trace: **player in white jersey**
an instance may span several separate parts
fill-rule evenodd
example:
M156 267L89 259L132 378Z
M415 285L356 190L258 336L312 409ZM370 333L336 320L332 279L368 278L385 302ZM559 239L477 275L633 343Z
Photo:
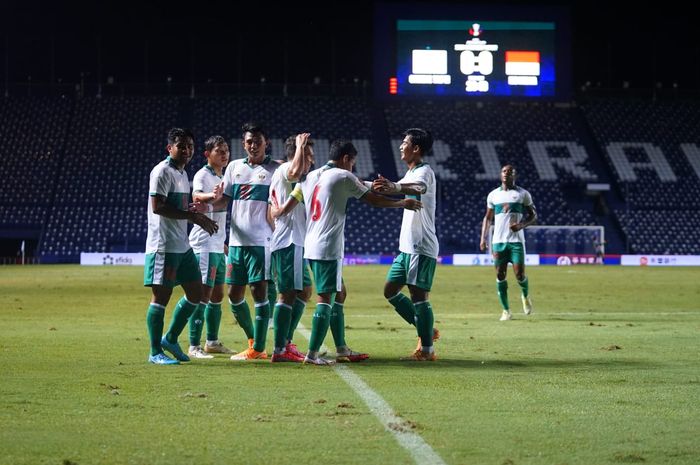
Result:
M180 348L177 339L187 323L188 319L200 302L202 293L201 278L196 258L188 242L187 229L188 221L200 226L208 235L214 234L218 228L216 223L200 212L202 204L189 204L190 189L189 181L184 168L192 158L194 147L194 135L188 130L174 128L169 131L167 148L169 156L153 168L150 174L148 213L148 230L144 274L144 285L151 287L152 297L147 314L147 324L151 346L149 362L160 365L176 364L180 361L189 361L189 357ZM163 337L164 313L173 289L176 285L182 285L186 295L176 305L168 332ZM177 360L173 360L164 354L163 349L172 353Z
M304 248L304 257L310 260L318 297L316 310L313 316L309 349L304 362L320 365L326 365L332 362L319 357L319 351L330 325L330 317L334 295L342 290L342 267L344 252L344 230L347 200L352 197L360 199L374 206L383 207L406 208L412 210L421 209L421 201L413 199L394 200L374 193L351 172L356 162L357 151L351 142L338 139L331 144L328 163L322 167L309 173L306 178L300 183L305 201L307 224ZM342 358L343 354L338 352L338 357Z
M271 240L271 254L272 268L280 295L275 307L273 316L275 340L272 362L302 362L305 354L299 352L293 341L293 335L301 317L311 292L311 282L308 264L303 257L303 249L306 223L304 210L296 207L288 215L273 217L274 229ZM309 137L310 133L303 133L288 138L285 142L285 150L288 161L282 164L275 172L271 180L269 201L271 211L280 207L289 197L298 181L307 174L314 161L313 142Z
M212 207L217 209L231 201L231 220L226 281L230 285L228 297L234 316L247 335L249 347L245 350L232 356L231 360L237 361L267 358L265 344L270 315L270 298L275 299L277 292L271 279L270 250L270 243L272 231L271 220L268 215L268 203L270 183L275 170L281 165L265 154L268 142L264 128L256 123L245 123L242 128L242 146L248 157L231 161L225 171L223 182L223 198L214 202ZM246 286L249 284L255 305L255 323L251 319L250 310L244 297Z
M367 359L369 355L365 353L353 351L347 344L345 337L344 304L347 297L347 290L343 280L340 292L335 294L330 314L330 328L336 348L336 361L343 362L359 362ZM304 208L295 208L299 203L303 202L303 193L300 186L297 182L295 189L290 192L286 202L281 207L276 200L271 202L270 210L272 219L277 220L292 212L298 215L298 219L303 220L303 227L297 228L297 232L301 232L301 244L303 245L306 231L306 214ZM302 303L298 296L292 308L292 321L288 335L290 342L298 320L297 313L294 308L298 305L303 304L308 300L306 283L307 281L308 265L304 264L303 274L304 292L305 299ZM298 262L300 258L298 254L299 250L295 249L294 257L287 253L287 258L278 261L283 263ZM288 344L288 348L303 359L305 355L297 350L295 344ZM276 251L272 253L273 267L279 268L276 255L280 252ZM278 277L285 274L284 270L277 269ZM302 279L302 273L294 273L295 278ZM308 282L310 287L311 282L309 277ZM309 261L303 258L304 263ZM279 324L275 323L276 330ZM272 239L277 232L277 227ZM292 266L286 266L287 270ZM275 176L280 172L278 169ZM305 169L309 168L309 164ZM303 254L303 246L301 249Z
M432 169L422 158L432 150L433 138L428 130L417 128L410 128L403 133L404 138L400 146L401 159L406 163L408 170L404 177L396 183L380 176L372 185L373 190L388 194L404 194L409 197L419 199L424 207L418 211L404 210L399 243L400 254L395 258L387 276L384 291L384 295L402 318L416 327L419 339L418 345L414 352L403 360L420 361L435 361L436 357L432 342L439 337L439 331L433 327L434 318L429 296L433 281L439 249L435 225L436 191L436 178ZM401 291L405 284L409 287L410 299Z
M533 309L529 293L529 283L525 273L525 249L524 228L535 223L537 216L531 195L527 190L515 185L515 181L517 173L515 167L510 164L506 164L501 169L501 186L490 192L487 198L487 208L482 225L480 244L480 250L485 251L488 246L488 233L490 226L494 223L494 231L491 243L493 257L497 273L497 292L503 309L500 321L512 320L508 302L506 273L509 261L513 265L513 269L521 289L521 299L524 313L528 315L532 313Z
M214 357L210 353L232 354L233 352L222 344L217 338L221 320L221 306L224 294L224 287L226 268L226 208L210 211L207 215L218 224L218 230L214 235L210 235L202 228L196 225L191 230L189 239L199 263L202 285L202 297L200 304L189 319L189 332L190 346L188 352L189 356L194 358L209 359ZM221 197L223 186L223 172L229 161L229 147L223 136L211 136L205 142L204 156L208 162L195 175L193 181L193 200L210 204ZM204 348L200 346L204 321L207 327L206 342Z

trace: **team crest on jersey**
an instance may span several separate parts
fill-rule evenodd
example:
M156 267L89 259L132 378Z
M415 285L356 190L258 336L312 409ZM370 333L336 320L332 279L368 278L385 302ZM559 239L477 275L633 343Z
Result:
M262 174L258 174L258 178L261 182L262 181L266 179L266 174L264 173L260 173Z

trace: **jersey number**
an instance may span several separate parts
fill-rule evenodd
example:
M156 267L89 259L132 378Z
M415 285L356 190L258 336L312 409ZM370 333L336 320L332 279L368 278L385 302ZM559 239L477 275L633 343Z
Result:
M318 184L314 189L312 196L311 203L311 221L317 221L320 219L322 211L321 210L321 204L317 197L320 187Z

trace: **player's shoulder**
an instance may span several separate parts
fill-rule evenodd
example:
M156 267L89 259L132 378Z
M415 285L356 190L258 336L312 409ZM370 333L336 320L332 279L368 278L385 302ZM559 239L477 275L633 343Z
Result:
M526 196L531 196L531 193L523 187L519 186L516 185L515 187L520 194Z
M172 175L173 173L178 171L172 164L168 158L165 159L156 164L151 171L151 175Z
M209 175L211 175L211 172L207 169L206 165L205 165L197 171L194 175L194 179L201 179L205 178Z
M502 192L502 188L500 186L493 189L489 192L488 197L492 197L498 195L500 191L501 192Z
M289 170L291 166L291 162L286 161L288 162L281 163L274 171L274 176L282 176L286 178Z
M434 171L431 165L428 163L423 162L418 166L416 167L416 171L418 171L430 173L434 173Z

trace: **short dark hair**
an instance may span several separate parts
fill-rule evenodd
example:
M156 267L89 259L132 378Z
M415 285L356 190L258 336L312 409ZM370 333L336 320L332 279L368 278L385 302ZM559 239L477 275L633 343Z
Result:
M247 122L242 125L242 137L245 137L245 133L249 132L253 134L261 134L266 140L267 138L266 131L262 125L256 122Z
M171 128L168 133L167 139L169 145L176 144L180 139L187 138L191 138L194 142L194 135L190 129L184 128L186 129L178 128Z
M210 137L205 141L205 151L209 151L208 152L212 151L215 147L223 144L227 144L227 142L224 137L223 137L219 135L215 135Z
M288 160L293 158L296 150L296 135L292 135L287 138L284 143L284 148L286 156ZM309 146L313 146L314 142L310 137L305 145Z
M433 138L432 134L428 130L420 128L411 128L404 131L403 137L410 136L412 144L418 146L421 150L421 155L427 155L431 151L433 143Z
M349 155L354 158L357 154L357 151L352 142L348 140L334 140L330 147L329 155L329 159L333 161L338 161L345 155Z

